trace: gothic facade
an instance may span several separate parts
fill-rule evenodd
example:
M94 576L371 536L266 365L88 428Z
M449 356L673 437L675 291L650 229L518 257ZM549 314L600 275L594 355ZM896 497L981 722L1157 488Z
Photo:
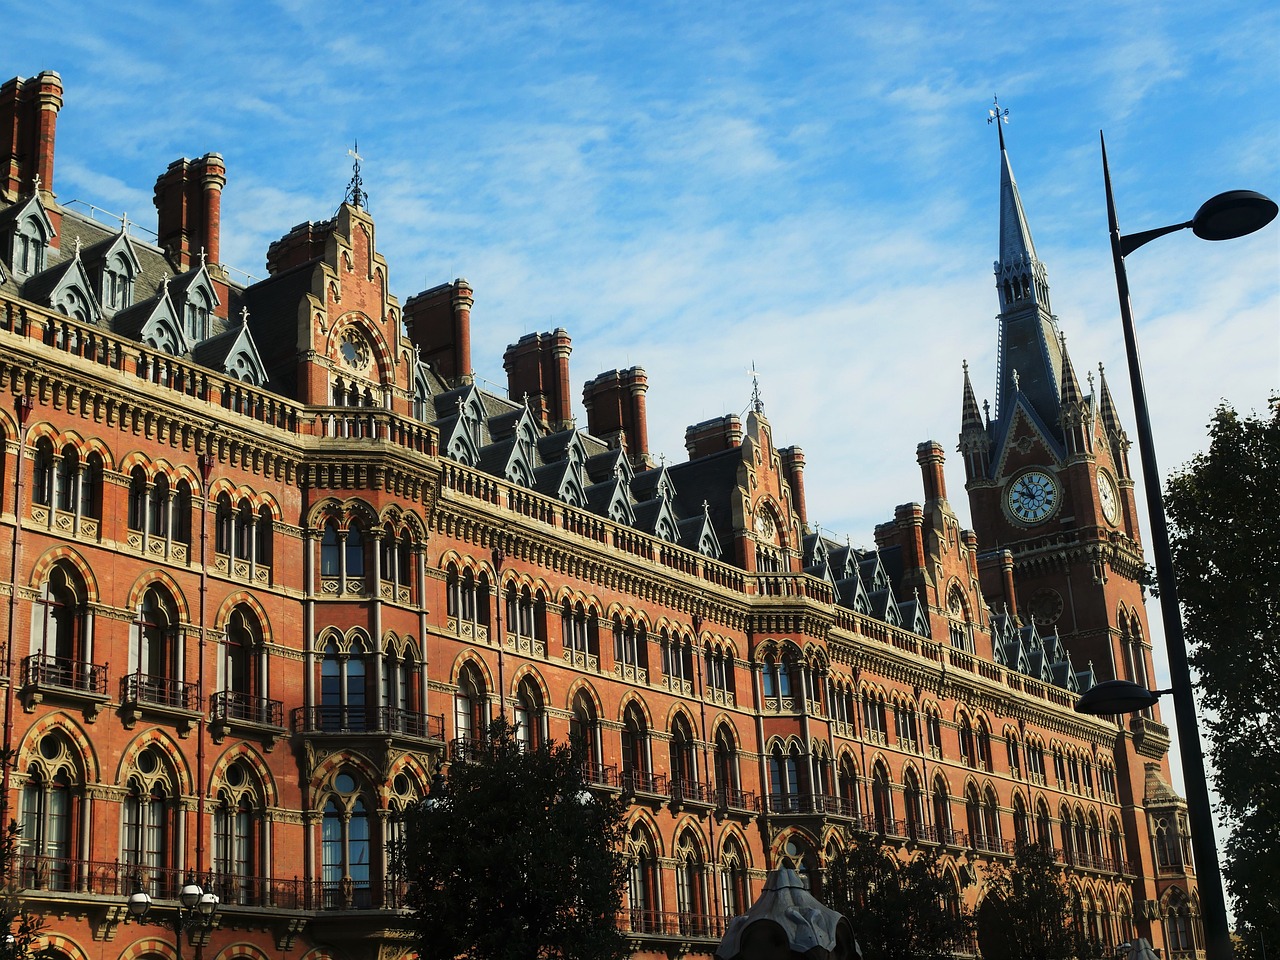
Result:
M194 934L204 957L395 958L405 952L401 883L389 865L402 809L424 798L438 765L458 762L501 708L526 742L583 736L594 788L627 797L630 876L621 917L638 957L709 956L728 918L747 909L769 868L790 856L814 884L852 831L880 835L905 857L924 845L943 849L957 904L980 905L988 869L1026 839L1051 845L1079 894L1078 923L1110 945L1139 934L1185 957L1200 945L1183 803L1168 786L1167 733L1156 712L1115 722L1075 714L1074 700L1097 679L1150 677L1140 546L1125 434L1104 382L1082 391L1065 348L1001 141L1000 362L996 414L982 415L966 371L960 444L976 531L963 529L948 499L940 443L920 443L921 501L898 507L865 550L815 531L806 520L803 450L778 444L763 405L687 428L688 461L660 464L648 451L644 369L608 370L584 384L585 428L572 417L568 332L529 334L506 349L507 395L481 389L470 364L471 285L460 279L398 300L357 180L332 218L296 226L268 249L266 280L239 283L219 260L220 196L229 175L219 154L175 161L155 182L156 232L56 200L53 162L63 84L51 71L0 86L0 519L5 619L2 818L23 825L14 879L30 908L46 916L53 955L66 959L172 957L172 935L128 920L124 899L143 888L164 906L190 876L221 898L215 927Z

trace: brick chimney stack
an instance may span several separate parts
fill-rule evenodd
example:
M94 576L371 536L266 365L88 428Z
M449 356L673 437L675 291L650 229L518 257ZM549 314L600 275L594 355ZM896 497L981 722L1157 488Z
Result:
M803 474L806 463L804 452L800 446L791 446L779 450L783 471L791 490L794 509L804 529L808 530L806 500Z
M686 428L685 445L691 460L714 453L741 446L743 434L741 420L736 414L728 414L721 417L713 418Z
M31 193L38 175L42 194L53 197L55 147L57 116L63 104L63 88L59 73L49 70L29 79L13 78L0 86L0 191L10 202Z
M917 460L921 466L926 504L947 499L944 471L945 454L942 445L935 441L927 441L919 444L917 448Z
M589 431L594 435L608 441L611 446L625 446L631 463L638 469L646 469L654 465L648 447L647 415L645 397L648 389L647 376L644 368L636 366L623 371L613 370L602 373L584 386L583 401L587 414Z
M473 382L470 337L470 314L474 301L472 288L466 279L460 278L424 291L408 299L403 307L403 316L411 341L420 347L423 359L447 382L455 386Z
M569 428L572 423L571 401L569 391L569 357L572 351L571 338L562 327L551 332L527 334L505 351L503 360L508 379L508 393L512 400L523 401L527 395L530 410L541 423L553 432Z
M165 173L156 180L153 199L158 212L158 242L170 256L177 270L184 271L191 269L202 249L208 264L218 265L220 252L220 198L226 179L225 164L220 154L210 153L195 160L180 159L171 163Z

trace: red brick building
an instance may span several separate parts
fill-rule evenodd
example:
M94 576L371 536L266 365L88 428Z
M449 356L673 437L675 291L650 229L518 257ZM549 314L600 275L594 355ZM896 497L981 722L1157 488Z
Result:
M526 335L506 350L507 397L476 385L470 355L471 286L462 279L398 300L356 177L335 217L294 227L268 250L269 278L243 286L219 262L220 196L229 176L218 154L176 161L156 180L157 234L57 202L54 160L62 81L51 71L0 86L0 403L5 692L3 814L24 824L16 881L65 959L172 957L172 933L126 921L125 898L139 885L164 907L189 875L221 897L215 928L196 934L203 957L394 958L404 952L400 884L387 868L400 810L426 795L435 765L458 760L502 702L528 740L582 734L592 746L592 780L630 799L626 926L639 957L708 956L728 916L744 910L779 857L791 855L815 882L850 830L882 834L903 852L941 845L959 902L981 903L987 869L1024 837L1051 844L1080 894L1080 923L1111 944L1138 933L1182 956L1199 944L1183 802L1168 788L1167 732L1155 713L1114 723L1075 714L1074 699L1096 679L1151 675L1128 442L1103 380L1082 391L1059 333L1002 143L1001 354L996 415L982 415L965 372L960 443L977 532L961 529L945 489L942 445L919 444L923 502L900 505L865 551L813 531L805 518L803 451L778 444L762 406L688 428L688 462L658 465L648 451L644 369L610 370L585 384L586 429L573 419L567 332Z

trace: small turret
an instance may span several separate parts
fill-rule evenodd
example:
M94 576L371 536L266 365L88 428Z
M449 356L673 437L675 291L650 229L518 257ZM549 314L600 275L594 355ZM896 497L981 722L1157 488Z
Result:
M1091 452L1091 446L1093 414L1091 400L1083 396L1066 347L1065 335L1060 335L1062 363L1060 402L1060 421L1068 454L1074 456L1084 455Z
M964 379L962 409L962 422L958 449L964 458L967 482L987 477L990 469L990 438L980 410L977 403L970 378L967 360L963 363Z

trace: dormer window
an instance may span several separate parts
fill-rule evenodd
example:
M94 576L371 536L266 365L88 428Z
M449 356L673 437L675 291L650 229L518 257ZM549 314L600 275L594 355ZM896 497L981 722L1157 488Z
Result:
M24 276L31 276L44 270L48 240L44 227L36 217L30 216L19 221L14 239L13 262L15 273Z
M186 305L186 334L189 341L194 344L207 339L208 335L209 316L212 305L203 289L197 288L190 293Z
M111 256L104 267L102 286L102 301L108 309L119 310L131 305L134 279L132 266L124 253L118 253Z
M62 289L55 304L56 308L65 315L80 322L91 322L92 312L88 299L78 287L73 285L68 285Z

